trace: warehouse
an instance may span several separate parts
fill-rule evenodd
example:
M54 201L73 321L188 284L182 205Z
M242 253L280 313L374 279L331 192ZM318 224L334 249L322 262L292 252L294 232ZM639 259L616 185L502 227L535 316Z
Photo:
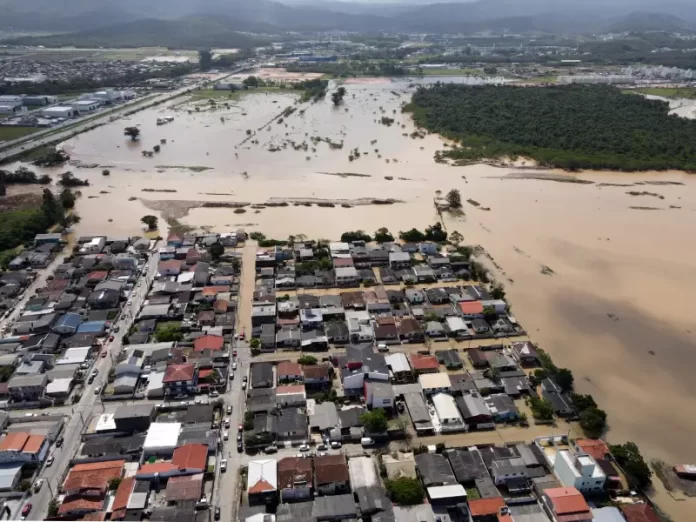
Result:
M76 115L76 111L73 107L65 106L54 106L42 110L41 113L42 116L48 118L64 118L62 119L72 118Z
M72 103L72 107L80 114L85 114L94 112L100 108L101 104L99 101L93 100L79 100Z

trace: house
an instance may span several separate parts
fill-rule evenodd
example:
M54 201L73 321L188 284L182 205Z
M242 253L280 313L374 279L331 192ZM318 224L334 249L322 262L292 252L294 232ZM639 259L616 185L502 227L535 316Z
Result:
M301 343L301 334L298 328L291 326L283 326L276 334L276 347L282 349L295 349L299 347Z
M365 303L363 293L358 291L352 292L342 292L340 295L345 311L352 310L365 310Z
M653 508L649 504L640 502L629 504L622 504L620 509L627 522L659 522L660 520Z
M273 370L273 364L266 362L259 362L257 363L252 363L250 371L250 383L252 388L267 388L272 387L274 383Z
M380 278L382 284L393 284L399 282L395 271L390 268L386 267L379 267L378 270Z
M308 330L315 329L319 327L323 324L323 317L322 312L320 308L310 309L312 308L303 308L299 310L300 314L300 321L302 325L303 329Z
M76 332L78 328L82 321L82 316L77 313L66 313L60 317L52 327L52 331L59 334L72 334Z
M117 430L126 433L140 432L145 433L154 419L156 411L153 404L142 404L140 405L130 404L127 406L119 406L114 415L114 421Z
M607 476L592 456L581 453L576 453L566 449L560 449L556 452L552 466L556 475L564 486L576 488L579 491L585 493L594 493L603 491Z
M412 268L413 273L418 283L431 283L437 281L437 277L433 269L426 265L417 265Z
M473 499L468 501L469 509L473 522L510 522L502 518L500 514L506 505L502 497L497 497Z
M266 324L275 324L276 320L276 306L273 304L265 304L261 305L254 305L252 308L251 318L252 322L252 327L257 327Z
M356 428L360 430L364 424L361 421L361 417L367 410L360 406L355 407L351 407L338 411L339 422L342 435L350 434L352 429Z
M105 493L108 489L110 480L116 478L120 478L125 464L125 460L111 460L107 461L78 464L74 465L69 471L62 485L62 489L68 497L88 492L94 494Z
M510 347L513 355L522 365L529 366L535 365L539 363L537 350L533 343L526 341L524 342L515 342L511 343Z
M463 364L461 360L457 351L453 349L447 350L435 351L435 356L437 357L440 364L444 364L448 370L453 370L462 368Z
M194 342L194 351L199 352L206 350L215 351L219 351L223 350L224 344L224 339L222 336L214 335L204 335L197 338Z
M466 430L467 426L464 421L461 414L458 409L455 400L450 394L444 393L437 393L432 396L432 402L437 416L441 425L441 431L453 431Z
M445 288L427 288L425 291L428 301L432 304L445 304L450 302L450 297Z
M399 336L403 342L412 343L418 343L424 341L424 335L419 322L412 317L404 317L398 325Z
M462 414L464 421L473 429L491 429L495 428L492 414L486 403L478 393L474 392L468 394L464 394L456 398L457 404Z
M519 412L512 399L506 394L492 394L484 399L484 400L495 422L508 422L517 420L519 416Z
M322 403L315 403L313 408L309 408L310 417L309 421L310 429L322 433L327 433L333 430L339 425L339 420L336 405L332 402L326 402Z
M449 449L444 452L453 470L458 483L466 485L473 485L476 479L490 477L487 467L481 455L480 451L476 448L468 449Z
M278 491L278 470L276 460L270 459L265 459L261 460L253 460L248 463L247 493L249 501L249 505L259 505L271 503L276 500Z
M458 338L462 338L471 336L470 330L468 326L464 320L460 317L456 316L447 316L445 319L448 330L451 336Z
M401 269L409 268L411 264L411 255L407 252L389 252L388 256L389 268L396 270Z
M280 498L282 502L296 501L311 498L313 490L314 479L313 470L313 459L296 457L287 457L279 460L277 465L278 479L278 488L280 492Z
M315 478L315 488L317 493L323 495L335 495L350 492L349 469L343 454L333 455L318 456L314 458Z
M303 366L304 381L307 388L322 388L328 386L331 380L330 373L331 371L328 365L316 365L312 366Z
M426 298L425 293L421 290L417 289L413 289L407 288L404 293L405 293L405 297L409 304L423 304Z
M397 326L394 324L380 324L376 321L373 325L374 337L375 342L379 343L392 344L399 344L399 338Z
M303 441L307 439L308 433L307 416L301 408L291 407L277 410L277 432L279 440L288 440Z
M35 401L43 396L48 382L48 378L46 374L39 374L37 375L16 375L11 378L8 383L8 393L14 402Z
M490 331L490 327L488 323L484 319L480 318L474 318L471 322L472 328L476 334L485 334Z
M299 384L295 385L279 386L275 388L276 394L276 402L279 407L284 408L296 406L305 406L307 401L305 388L303 384ZM306 416L303 422L304 422L306 432ZM266 389L258 389L262 391Z
M349 494L343 494L330 497L319 497L314 500L312 509L311 520L315 520L318 522L338 522L343 520L350 521L357 519L357 511L353 495Z
M185 364L169 364L166 368L163 380L163 384L165 395L174 397L195 394L198 382L198 371L195 365L190 363Z
M413 382L414 378L412 369L405 354L399 352L391 354L385 356L385 361L391 373L391 381L398 383L406 383Z
M434 453L422 453L415 456L416 465L418 473L425 487L438 486L452 484L457 484L457 480L447 459L443 455Z
M176 276L180 274L181 270L181 261L173 259L169 259L171 260L160 261L158 265L158 273L161 277Z
M304 351L323 351L328 349L328 339L325 334L323 326L319 326L318 328L301 331L301 349Z
M263 352L274 352L276 347L276 329L274 324L262 324L261 327L261 331L259 336L260 344L260 350Z
M350 336L348 327L344 321L331 321L326 323L325 324L325 330L326 336L329 342L335 344L345 344L349 342Z
M278 383L289 382L301 382L303 378L302 366L297 363L287 361L283 361L278 364L276 370Z
M208 446L204 444L184 444L176 448L173 453L171 462L177 469L180 474L195 474L202 473L207 471L208 452Z
M346 312L346 319L351 343L372 343L374 336L374 332L371 324L370 315L367 311L351 310Z
M542 388L542 397L552 404L555 414L561 417L569 417L575 414L575 410L560 388L552 379L548 378L543 380L541 384Z
M419 375L418 379L423 391L426 396L442 392L451 392L451 382L447 373L427 373Z
M394 404L394 392L392 386L389 382L366 382L364 386L364 393L365 403L368 407L377 408L392 408Z
M590 509L582 494L575 487L564 487L544 489L542 497L542 503L547 513L554 522L591 522L594 518Z
M439 373L439 362L436 356L432 355L414 354L409 355L411 366L417 374L432 373Z
M483 318L483 306L481 301L457 301L457 306L459 313L464 319L468 319L470 320L478 318Z
M427 321L425 328L426 335L430 338L435 341L443 341L447 340L447 335L444 328L443 324L437 321Z
M48 453L50 443L48 439L45 435L32 434L28 432L10 432L4 438L0 440L0 465L5 465L9 463L29 463L38 464L42 462Z
M339 286L357 286L359 282L358 270L354 267L339 267L335 269L336 284Z

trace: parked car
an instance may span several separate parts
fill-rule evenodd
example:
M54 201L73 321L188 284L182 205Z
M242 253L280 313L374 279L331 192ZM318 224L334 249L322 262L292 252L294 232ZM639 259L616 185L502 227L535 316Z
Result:
M234 362L232 364L232 369L235 370L237 369L237 364L238 363Z
M109 336L108 341L109 342L113 342L114 340L114 335L110 335L112 336Z
M226 459L222 459L220 465L221 472L226 472L227 468L227 461Z
M361 438L361 445L364 447L366 447L374 445L375 443L374 439L373 439L369 437L365 437Z
M304 443L299 447L299 451L304 452L309 451L310 449L309 445L305 443Z
M209 393L209 397L214 398L218 397L219 396L219 392L216 390L214 390Z
M54 461L54 456L52 455L46 459L46 467L50 467L53 463Z
M316 449L319 451L324 451L328 449L328 448L326 444L319 444Z
M241 453L243 450L243 445L242 441L239 441L237 444L237 451Z
M35 493L39 492L43 484L44 480L45 479L38 479L34 484L33 489Z
M237 349L233 350L233 357L237 357L237 350L235 350Z
M223 440L225 440L225 441L229 439L229 433L228 431L224 431L223 436Z
M246 390L247 386L247 382L243 382L242 385L242 390Z
M230 426L230 418L228 417L224 419L224 426L225 428L229 428Z
M24 517L28 516L31 511L33 506L32 505L31 503L27 503L24 507L21 512L22 516Z
M334 441L330 443L332 449L338 449L342 447L342 446L341 442L335 441Z
M243 333L239 334L239 340L245 340L245 332L241 332Z
M229 404L227 406L227 415L230 415L232 412L232 406L233 405Z
M230 371L229 378L230 380L234 380L234 371L232 371L231 373Z
M99 395L101 392L103 387L99 386L94 389L94 393L95 395Z
M61 447L62 447L64 440L64 439L61 435L56 441L56 447L60 448Z
M237 437L237 442L241 442L242 440L242 433L240 432L238 432Z
M244 376L243 378L243 382L246 383L248 379L247 376Z
M214 520L220 520L221 515L221 511L219 506L216 506L214 512Z
M278 450L276 446L275 445L271 445L264 448L264 453L269 454L276 453Z
M243 432L244 428L242 424L239 424L238 427L238 431L239 433Z

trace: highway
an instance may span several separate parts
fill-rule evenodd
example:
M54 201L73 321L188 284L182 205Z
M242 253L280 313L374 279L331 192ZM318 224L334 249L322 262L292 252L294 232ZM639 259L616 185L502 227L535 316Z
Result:
M122 350L122 339L129 329L148 292L148 289L156 274L158 262L158 256L155 248L150 257L143 275L139 279L129 297L130 305L125 305L119 322L120 327L118 332L113 332L114 340L107 344L108 356L103 358L98 355L92 368L96 368L99 373L93 384L84 384L81 400L76 405L47 410L51 413L63 411L69 419L61 434L64 439L63 447L59 448L53 446L49 454L55 459L51 466L44 466L37 477L44 479L44 484L39 492L29 496L13 515L13 520L19 520L22 507L27 503L31 503L33 507L29 519L46 519L49 501L54 497L67 469L69 461L73 458L81 442L80 435L93 413L99 413L105 409L98 395L94 393L95 388L104 386L117 355ZM44 277L53 272L45 269Z

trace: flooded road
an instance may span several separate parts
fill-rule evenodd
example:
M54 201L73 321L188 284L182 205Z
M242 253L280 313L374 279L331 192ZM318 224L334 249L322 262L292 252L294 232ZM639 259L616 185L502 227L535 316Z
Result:
M295 105L296 96L287 92L249 94L225 107L223 99L216 99L214 109L206 99L193 105L179 101L112 123L70 140L65 146L75 160L100 167L72 169L76 176L91 180L77 206L82 218L77 233L139 234L141 217L157 208L187 224L221 231L240 226L280 239L299 232L311 238L337 238L344 230L388 228L394 233L414 227L423 228L436 220L433 199L437 190L460 189L463 200L476 200L480 208L465 202L465 217L444 219L448 232L458 230L469 244L482 244L503 270L495 276L506 285L513 311L539 345L551 353L557 365L572 368L578 392L591 393L609 416L609 442L636 441L648 459L661 458L672 464L696 462L696 448L692 443L696 425L696 381L691 377L696 363L696 326L691 301L696 289L693 231L696 224L696 181L683 173L579 173L585 184L507 177L514 169L488 166L451 167L433 162L433 153L444 145L437 135L412 138L413 124L399 109L410 99L408 81L346 85L345 104L335 108L330 101ZM260 204L276 198L346 200L393 198L401 203L344 207L293 206L253 209L237 215L232 208L200 208L202 202L249 203ZM665 501L666 494L658 494L661 506L676 520L689 520L696 503ZM133 143L123 136L124 126L139 125L143 138ZM142 156L141 149L150 149L162 139L168 140L152 158ZM174 122L157 127L156 118L173 114ZM693 116L693 104L675 110L682 116ZM287 106L297 110L275 122ZM311 141L312 137L344 145L333 149L326 141ZM378 122L382 117L395 119L391 126ZM554 275L541 274L542 266L550 267ZM101 176L102 168L109 168L110 176Z

